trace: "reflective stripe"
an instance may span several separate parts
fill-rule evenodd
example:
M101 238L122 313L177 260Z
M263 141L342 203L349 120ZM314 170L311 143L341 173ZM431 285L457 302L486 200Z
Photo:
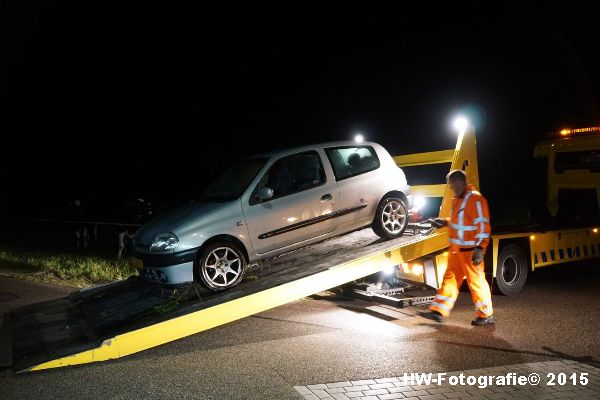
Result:
M440 300L446 301L454 303L455 301L456 300L448 296L444 296L439 294L438 293L435 297Z
M482 217L479 217L474 219L474 223L482 222L486 223L484 222L488 222L490 221L486 218Z
M475 226L465 226L452 223L450 225L453 229L465 231L474 231L478 228Z
M468 245L473 246L475 245L475 241L467 241L456 239L451 238L448 240L452 243L460 245Z
M480 231L478 235L476 235L476 238L478 238L477 245L478 246L482 243L483 239L489 237L489 234L485 233L485 229L484 222L487 222L486 218L484 218L482 210L481 202L477 200L476 205L477 209L478 217L476 220L480 225Z
M481 203L480 201L477 201L476 204L478 215L478 219L480 219L484 218L483 215ZM482 221L480 221L480 233L484 233L485 228L484 227L484 222Z
M465 197L462 202L460 208L458 212L458 225L460 226L464 226L464 210L466 206L467 201L473 192L469 191L465 196ZM464 230L460 229L457 232L459 239L462 240L464 239Z
M491 299L490 299L479 302L478 301L475 305L476 310L477 310L483 313L488 314L491 310L492 312L492 306Z
M439 303L434 300L431 304L431 306L436 306L445 310L449 312L451 311L451 307L448 306L444 304L440 303Z

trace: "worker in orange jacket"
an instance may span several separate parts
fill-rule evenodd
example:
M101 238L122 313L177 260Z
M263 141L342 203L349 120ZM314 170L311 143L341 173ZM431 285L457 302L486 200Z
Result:
M447 182L455 195L452 201L451 218L438 218L431 220L432 224L437 227L449 226L450 243L447 267L444 275L442 285L430 306L429 311L420 313L423 317L441 322L449 315L456 300L465 276L475 305L476 319L472 320L472 325L480 326L494 323L490 289L485 276L483 259L489 242L491 230L487 200L467 182L467 174L461 170L453 170L447 176Z

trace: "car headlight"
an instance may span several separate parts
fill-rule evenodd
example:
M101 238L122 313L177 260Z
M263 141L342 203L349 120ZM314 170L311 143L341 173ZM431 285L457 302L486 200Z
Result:
M162 233L156 236L150 246L150 252L165 252L169 251L174 250L177 245L179 241L176 235L170 232Z

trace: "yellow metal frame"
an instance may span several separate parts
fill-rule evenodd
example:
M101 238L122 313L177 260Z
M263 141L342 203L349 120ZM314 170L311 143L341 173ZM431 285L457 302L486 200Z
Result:
M559 230L540 232L526 232L492 235L491 241L492 251L492 274L495 279L497 272L500 240L525 238L529 243L531 269L585 259L600 257L600 227L590 227L581 229ZM596 189L600 207L600 175L587 170L568 170L560 174L554 172L555 153L600 149L600 135L581 137L563 138L542 142L535 147L534 157L548 157L548 184L549 190L548 209L555 214L558 209L557 198L559 190L563 188L577 189L586 188ZM475 134L470 130L459 136L456 149L394 157L397 164L402 167L451 162L451 170L458 169L465 170L472 185L479 191L479 180ZM413 193L427 197L444 197L438 216L448 216L450 210L452 195L446 184L436 185L412 186ZM435 256L438 276L440 282L447 263L447 252L441 252Z
M389 266L395 266L431 254L438 253L438 263L443 263L447 255L441 252L448 247L448 231L445 227L430 235L332 267L322 272L253 294L146 327L121 334L105 340L96 348L42 363L32 367L27 371L32 371L101 361L123 357L228 323L346 283L378 272ZM465 169L472 184L478 189L479 184L475 138L474 131L460 133L455 149L395 157L396 162L401 166L414 165L423 165L447 162L451 162L451 169ZM447 215L450 207L451 196L449 188L445 184L414 187L413 193L429 196L443 197L440 215Z
M405 167L410 166L420 166L433 164L453 162L452 161L454 157L455 150L449 149L450 150L433 151L435 152L418 153L406 155L402 155L393 157L397 165Z
M529 241L531 271L543 267L581 260L600 257L600 233L598 228L591 227L589 228L547 231L541 232L527 232L511 234L495 235L493 237L494 255L494 267L493 272L495 278L497 266L499 241L505 239L525 238Z
M460 169L466 171L469 182L479 191L479 180L477 154L475 133L472 128L459 134L455 149L437 151L398 156L394 157L396 164L400 167L420 166L443 163L450 163L450 170ZM411 187L413 194L428 197L443 197L442 204L440 209L439 216L447 216L450 212L452 198L452 194L449 187L444 182L443 184L425 185L416 185Z
M399 156L394 157L396 164L401 167L423 166L433 164L450 163L449 171L458 169L466 171L469 183L473 185L476 190L479 190L479 179L477 153L475 131L471 128L459 134L456 145L453 149ZM442 202L438 216L443 217L448 216L450 212L452 197L451 191L447 184L420 185L412 185L411 189L414 195L419 195L425 197L442 197ZM442 283L442 278L446 268L448 253L445 252L435 255L435 262L437 267L438 283ZM493 265L495 278L496 259L495 255ZM447 236L447 228L442 228L437 232L445 232ZM446 244L445 249L449 246Z

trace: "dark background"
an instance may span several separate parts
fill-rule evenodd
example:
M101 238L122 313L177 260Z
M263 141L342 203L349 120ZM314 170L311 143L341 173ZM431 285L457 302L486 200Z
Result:
M198 192L214 174L239 157L277 147L351 138L358 130L368 139L383 144L393 155L453 148L456 137L450 126L452 116L462 111L476 123L479 145L481 189L490 199L493 216L506 217L521 207L531 207L533 144L551 130L598 124L599 69L597 16L592 7L564 1L560 6L478 2L427 3L426 7L396 2L392 5L339 2L320 4L289 2L273 5L224 3L220 6L181 6L170 3L56 2L4 2L0 11L2 31L0 130L2 137L0 167L0 215L56 217L69 199L79 198L93 205L100 218L113 219L120 214L115 210L128 199L143 197L159 205L184 200ZM412 179L409 184L442 182L441 173L425 182Z

